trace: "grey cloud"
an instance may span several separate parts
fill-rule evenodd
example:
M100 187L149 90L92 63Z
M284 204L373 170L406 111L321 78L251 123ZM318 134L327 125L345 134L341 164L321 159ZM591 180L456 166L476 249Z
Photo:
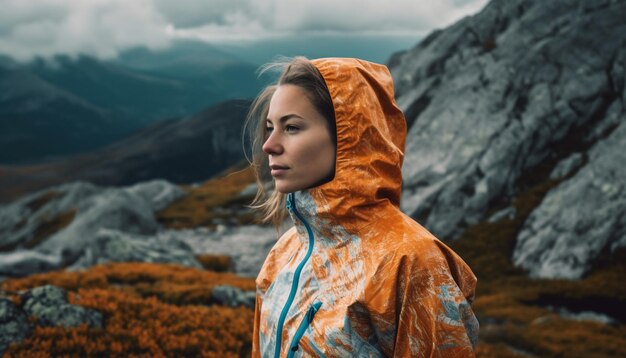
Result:
M43 2L35 6L30 5L26 2L19 4L17 0L10 0L6 1L0 1L0 9L3 9L0 13L0 36L6 35L11 33L15 27L21 24L38 23L44 21L57 22L64 18L66 13L66 9L58 3L49 3Z
M77 55L88 54L101 58L115 57L121 50L140 45L155 48L162 48L168 45L170 39L166 33L167 23L154 7L151 0L141 0L125 1L121 0L99 1L51 0L28 1L12 0L4 0L0 5L2 12L0 18L2 25L0 32L0 54L7 55L19 60L28 60L36 56L50 57L59 54Z
M249 13L250 5L250 0L214 0L210 1L202 0L178 0L174 1L168 0L154 0L155 5L159 12L177 28L190 28L197 27L208 24L214 24L223 26L228 24L226 18L229 14L237 12Z
M0 53L24 60L37 56L52 56L56 54L74 54L85 53L102 58L115 57L121 50L141 45L151 48L163 48L176 38L197 38L209 41L222 41L255 40L280 36L330 31L346 33L386 33L422 34L435 28L447 25L465 15L478 11L488 0L442 0L435 2L425 2L413 0L396 0L385 2L378 0L210 0L99 0L0 0Z
M387 32L422 33L451 23L470 13L477 12L488 0L443 0L436 2L421 2L413 0L397 0L386 2L375 0L343 0L339 2L332 0L301 0L297 1L279 0L241 0L235 5L230 4L217 7L221 12L207 12L220 20L208 21L200 25L202 17L195 17L195 25L184 29L179 27L178 30L185 30L186 35L192 34L194 29L199 33L205 32L204 38L209 39L218 37L225 33L236 33L258 28L252 25L259 25L262 32L255 34L260 37L266 35L302 33L325 31L333 31L346 33L371 32ZM195 1L185 0L190 3Z

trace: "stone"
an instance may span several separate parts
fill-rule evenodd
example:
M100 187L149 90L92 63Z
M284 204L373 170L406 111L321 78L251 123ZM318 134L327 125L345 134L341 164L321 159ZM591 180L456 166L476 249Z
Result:
M33 328L32 324L28 322L27 315L9 299L0 297L0 357L11 343L19 342L30 336Z
M626 175L626 150L626 116L623 115L622 124L606 139L598 143L590 150L588 163L573 176L549 192L538 207L527 219L518 235L513 257L515 264L528 270L533 277L579 279L590 269L594 258L605 249L611 252L626 246L626 184L623 179Z
M550 174L550 179L558 179L566 176L572 173L580 167L583 162L583 157L581 153L574 153L558 163L556 167L552 171Z
M130 234L116 230L100 229L97 233L93 242L86 246L81 256L74 264L69 267L70 270L84 269L94 265L110 262L137 262L170 263L191 267L198 268L202 267L196 259L192 248L183 241L175 239L162 240L157 237L136 235Z
M98 240L97 236L100 229L116 230L125 232L129 235L154 235L160 228L154 213L185 193L177 186L162 180L155 180L124 188L105 188L82 182L68 183L31 194L13 203L0 206L0 247L11 248L8 252L0 252L0 275L15 276L23 276L48 271L70 265L85 255L86 249ZM50 228L50 222L63 222L55 219L65 215L68 221ZM68 211L74 214L67 216Z
M256 295L254 291L245 291L235 287L227 285L220 285L213 288L211 293L212 299L221 305L224 305L232 307L243 306L254 309L256 301Z
M22 297L24 304L23 309L27 314L36 318L39 325L46 326L54 326L75 327L85 323L92 328L103 328L103 317L101 313L95 310L76 305L69 304L67 301L67 294L65 290L51 285L45 285L28 290Z

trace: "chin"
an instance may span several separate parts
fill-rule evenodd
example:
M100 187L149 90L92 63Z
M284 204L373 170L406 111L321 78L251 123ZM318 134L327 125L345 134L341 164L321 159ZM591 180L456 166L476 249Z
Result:
M300 189L295 189L279 187L276 187L276 191L277 191L283 194L287 194L298 191Z
M291 192L288 186L279 184L280 183L275 183L275 190L283 194L287 194Z
M298 191L304 189L297 186L286 184L288 183L283 183L275 182L275 190L283 194L286 194Z

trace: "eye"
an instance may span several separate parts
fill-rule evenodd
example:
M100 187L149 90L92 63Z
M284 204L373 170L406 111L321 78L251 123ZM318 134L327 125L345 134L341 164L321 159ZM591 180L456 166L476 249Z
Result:
M297 132L299 129L299 128L293 125L288 125L285 127L285 131L289 133Z
M273 127L268 127L270 126L266 127L266 132L268 135L273 131Z

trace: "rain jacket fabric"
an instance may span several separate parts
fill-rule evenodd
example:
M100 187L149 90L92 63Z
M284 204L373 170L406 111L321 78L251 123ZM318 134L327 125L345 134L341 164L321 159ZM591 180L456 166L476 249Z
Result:
M317 187L288 194L287 204L294 226L281 237L270 252L256 280L257 288L252 357L351 357L473 357L478 333L478 323L471 308L477 279L466 263L422 226L400 211L401 172L406 134L406 122L394 99L392 77L385 66L361 60L331 58L312 61L324 77L332 98L336 117L337 151L335 176L333 180Z

